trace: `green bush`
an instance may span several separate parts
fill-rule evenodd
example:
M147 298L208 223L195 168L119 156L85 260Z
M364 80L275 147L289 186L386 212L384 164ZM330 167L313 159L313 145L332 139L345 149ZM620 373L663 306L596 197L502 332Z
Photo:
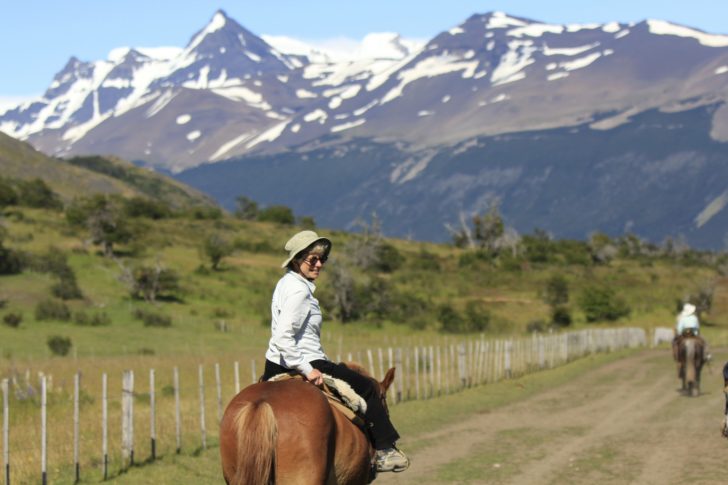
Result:
M19 327L22 322L23 318L22 313L8 313L3 316L3 323L7 326L12 327L10 328L15 328Z
M565 277L557 274L552 276L546 281L543 296L544 302L553 307L565 304L569 301L569 292L568 283Z
M52 294L57 297L63 300L79 299L83 298L83 294L78 286L75 275L72 273L64 277L60 278L58 282L51 287Z
M465 330L469 332L481 332L486 330L490 324L491 320L491 315L485 303L481 301L474 300L467 302L465 310L465 322L466 326Z
M72 346L72 342L70 338L56 335L48 337L47 344L49 348L54 355L63 356L67 355L70 350Z
M194 219L201 220L218 220L222 218L223 214L221 209L217 207L212 207L206 206L204 207L200 206L189 209L187 213L188 216Z
M591 286L584 289L579 298L578 303L585 315L588 322L605 321L613 321L629 314L631 310L623 299L617 296L615 291L611 288L602 286Z
M289 207L281 205L273 205L259 211L257 218L258 221L271 222L289 225L294 225L295 219L293 212Z
M234 246L227 241L224 237L219 234L212 234L205 238L199 252L210 261L212 270L217 270L223 258L224 258L232 254L234 250Z
M44 300L37 303L35 309L35 319L39 321L46 320L50 320L69 321L71 317L71 313L67 305L60 301L49 299L48 300Z
M22 272L24 264L22 254L17 251L4 247L0 240L0 275L18 274Z
M0 207L15 205L18 203L18 194L9 180L0 177Z
M374 266L375 269L386 273L390 273L395 271L401 267L404 260L404 258L396 248L390 244L386 243L381 243L376 250L376 260Z
M149 311L141 309L135 309L133 315L136 319L141 320L144 324L144 326L155 327L170 327L172 323L171 317L162 314Z
M86 326L105 326L111 324L111 320L109 316L105 312L101 312L95 313L91 315L83 311L78 311L73 314L73 320L77 325Z
M141 217L156 220L170 217L172 215L172 211L168 204L162 201L140 197L135 197L124 200L123 205L124 214L128 217L136 218Z
M54 193L51 189L42 179L37 178L32 180L18 182L18 201L19 205L36 208L62 209L63 205L58 195Z
M551 318L552 322L555 326L562 327L566 327L571 325L572 321L572 317L568 307L564 306L556 306L552 308Z
M450 304L441 304L437 311L437 318L440 323L442 331L448 333L460 333L464 331L464 320L461 314L456 311Z

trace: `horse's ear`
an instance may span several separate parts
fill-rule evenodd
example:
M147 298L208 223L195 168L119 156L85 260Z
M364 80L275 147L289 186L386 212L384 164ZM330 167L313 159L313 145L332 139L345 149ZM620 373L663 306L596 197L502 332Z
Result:
M393 367L388 370L381 384L385 392L386 392L394 380L395 374L395 368Z

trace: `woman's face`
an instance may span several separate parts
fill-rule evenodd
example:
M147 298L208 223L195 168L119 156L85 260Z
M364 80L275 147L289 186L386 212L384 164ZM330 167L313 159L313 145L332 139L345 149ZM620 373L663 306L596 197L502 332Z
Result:
M313 281L317 279L323 266L326 261L326 257L322 254L310 253L304 257L299 266L299 273L305 278L310 281Z

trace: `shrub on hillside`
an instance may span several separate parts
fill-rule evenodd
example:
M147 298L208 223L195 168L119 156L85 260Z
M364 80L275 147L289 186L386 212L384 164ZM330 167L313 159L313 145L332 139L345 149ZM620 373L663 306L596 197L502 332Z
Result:
M280 224L293 225L295 221L295 218L293 212L289 207L281 205L274 205L260 210L257 217L257 220L265 222L272 222Z
M71 312L66 304L58 300L48 299L49 300L44 300L37 303L35 309L35 319L39 321L46 320L50 320L69 321L71 317Z
M22 313L11 313L4 314L3 318L3 322L7 327L15 328L19 327L22 322L23 318Z
M171 217L172 215L172 211L169 205L163 201L141 197L135 197L124 200L123 205L124 214L128 217L137 218L142 217L156 220Z
M385 242L381 242L376 248L375 252L376 256L374 263L374 269L382 272L389 273L393 272L400 268L404 262L404 258L394 246Z
M564 306L556 306L552 308L551 316L551 320L554 325L558 327L566 327L571 325L572 321L572 317L568 307Z
M584 289L579 298L578 303L581 309L584 313L588 322L605 321L613 321L629 314L631 310L623 299L616 295L616 292L612 288L601 286L589 286Z
M0 275L18 274L22 272L24 264L24 260L22 254L19 252L8 248L3 245L0 239Z
M81 310L73 314L73 320L75 324L83 326L105 326L111 324L111 320L109 316L104 312L100 312L89 315L89 314Z
M316 224L315 219L311 216L302 216L298 218L298 226L299 226L304 229L312 230L316 229Z
M105 255L109 257L113 256L113 245L130 242L135 235L128 219L124 214L123 207L123 199L117 196L108 196L101 194L91 196L74 200L65 211L66 219L71 226L88 230L91 240L94 244L102 246Z
M18 201L19 205L36 208L62 209L63 205L58 195L40 178L31 180L18 182Z
M172 323L171 317L158 313L138 308L134 310L133 315L135 318L143 322L144 326L155 327L170 327Z
M568 303L569 299L569 289L567 279L559 274L551 276L546 282L544 287L543 298L544 302L553 307L554 307Z
M130 295L134 298L142 298L146 301L153 302L160 298L175 299L175 292L179 290L179 277L175 271L164 268L158 264L155 266L140 266L133 269L130 273L123 276L129 286Z
M16 205L18 202L18 195L15 189L9 180L0 177L0 208L7 206Z
M51 288L52 295L63 300L80 299L84 297L78 285L75 274L71 273L61 278Z
M219 234L212 234L205 238L200 249L201 254L210 261L212 270L217 270L223 258L224 258L232 254L235 247Z
M476 300L472 300L467 303L465 309L465 316L464 320L466 325L465 330L469 332L481 332L486 330L490 324L491 320L491 315L484 302Z
M70 338L56 335L49 337L47 341L48 346L53 355L63 356L67 355L70 350L72 346L72 342Z
M461 314L456 311L450 304L441 304L437 311L437 318L440 323L440 327L443 332L450 333L460 333L464 331L464 320Z
M193 219L200 220L218 220L222 218L223 214L222 210L217 207L201 206L191 208L187 212L187 216Z
M236 198L236 209L234 213L235 217L244 220L255 220L258 216L259 210L257 202L256 202L249 198L241 195Z

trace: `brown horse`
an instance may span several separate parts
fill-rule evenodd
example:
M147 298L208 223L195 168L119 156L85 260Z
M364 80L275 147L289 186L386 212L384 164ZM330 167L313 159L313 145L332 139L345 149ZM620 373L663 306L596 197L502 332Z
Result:
M691 396L698 396L700 393L700 377L702 368L704 364L704 343L702 339L696 335L688 334L681 337L678 344L679 376L682 381L682 390Z
M375 451L364 433L337 409L332 408L321 390L310 383L297 379L261 382L248 386L235 396L228 405L220 425L220 449L224 479L230 485L262 485L273 484L320 485L324 484L355 485L370 483L374 478L373 460ZM373 380L383 400L394 378L394 368L389 370L380 384L356 364L346 365Z

